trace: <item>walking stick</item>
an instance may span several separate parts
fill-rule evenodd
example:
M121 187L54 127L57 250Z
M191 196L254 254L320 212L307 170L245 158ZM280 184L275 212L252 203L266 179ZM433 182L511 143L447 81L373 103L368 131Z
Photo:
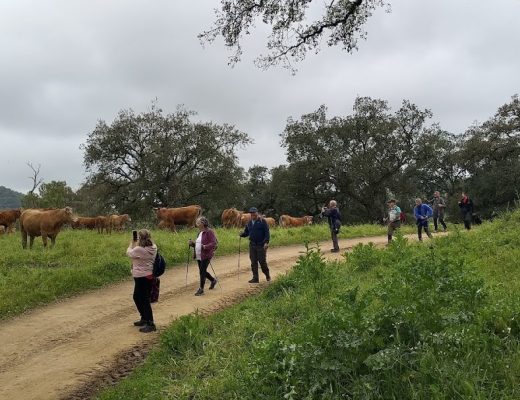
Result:
M186 289L188 285L188 272L190 257L190 246L188 243L188 253L186 267Z
M214 277L217 281L217 283L220 288L220 289L222 293L222 287L218 278L217 277L216 273L212 264L210 260L209 265L210 265L214 275Z
M239 281L240 273L240 264L241 246L241 236L239 236L238 256L238 263L237 270L238 268L237 278Z

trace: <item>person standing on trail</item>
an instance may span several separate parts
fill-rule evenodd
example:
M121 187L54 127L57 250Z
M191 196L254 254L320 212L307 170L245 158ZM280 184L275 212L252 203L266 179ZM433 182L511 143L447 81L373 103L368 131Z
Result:
M340 230L341 224L341 213L337 207L337 203L334 199L329 202L328 208L322 206L321 215L328 218L329 228L330 228L333 247L330 252L339 252L338 236L337 236Z
M126 253L132 260L132 274L135 283L133 297L134 302L141 317L138 321L134 322L134 326L139 326L141 332L148 333L156 330L151 304L151 293L152 283L154 279L153 272L153 266L157 251L157 246L152 242L150 232L146 229L141 229L138 233L138 240L130 243Z
M422 230L424 230L429 238L432 239L432 235L429 230L428 223L428 218L432 216L433 212L432 208L426 204L425 205L419 197L415 201L414 215L416 219L416 222L418 230L418 235L419 241L422 241Z
M458 204L460 208L462 217L464 222L465 229L469 230L470 229L471 229L472 218L474 209L473 201L468 197L467 193L463 192L462 197Z
M200 231L196 241L189 240L189 246L194 247L194 257L197 261L199 269L200 279L200 285L198 290L195 294L196 297L204 294L204 288L206 279L210 279L211 283L209 289L213 289L217 283L217 279L210 274L207 270L210 262L215 252L217 245L217 239L213 230L209 228L209 223L206 217L201 216L196 221L196 225Z
M433 211L433 215L434 231L437 232L438 230L438 221L442 225L444 233L448 229L444 221L444 217L446 206L446 202L441 196L439 191L435 191L433 199L429 202L432 204Z
M244 231L238 235L242 237L249 237L249 254L251 262L251 268L253 276L249 283L259 283L258 264L260 264L262 271L265 274L267 282L271 280L269 268L268 269L266 258L266 253L269 245L270 235L269 227L265 220L259 217L258 210L255 206L249 209L251 220L246 225Z
M392 241L393 234L395 230L399 229L401 225L401 209L397 205L395 199L391 199L387 202L388 208L388 244Z

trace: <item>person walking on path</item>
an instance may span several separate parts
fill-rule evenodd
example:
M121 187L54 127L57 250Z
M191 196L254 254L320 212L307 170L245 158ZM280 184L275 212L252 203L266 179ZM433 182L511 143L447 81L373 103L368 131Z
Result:
M195 241L189 240L189 246L194 247L194 257L197 261L199 269L200 279L200 283L199 288L195 294L196 297L204 294L204 288L206 279L210 280L211 283L209 287L210 290L214 288L217 283L217 279L210 274L207 270L210 262L215 252L217 245L217 239L213 230L209 228L209 223L206 217L201 216L196 221L196 225L199 229L199 235Z
M249 211L251 219L246 225L244 231L239 234L242 237L249 237L249 252L251 263L251 268L253 276L249 283L259 283L258 264L260 264L262 272L265 274L267 282L271 280L269 268L268 269L266 258L266 253L269 245L270 235L269 227L265 220L259 217L258 210L256 207L252 207Z
M152 242L150 232L144 228L138 231L138 240L130 243L126 253L132 259L132 274L135 283L133 297L134 302L141 318L133 324L139 327L141 332L148 333L156 330L150 299L153 280L155 279L153 275L153 266L157 251L157 246Z
M328 208L323 207L321 212L322 216L328 217L329 227L331 232L331 236L333 245L331 252L339 252L338 235L341 225L341 214L337 206L337 202L334 200L330 200Z
M388 244L392 241L393 234L395 230L399 229L401 225L401 209L397 205L395 199L391 199L387 202L388 208Z
M471 229L472 218L474 209L473 201L468 197L467 193L463 192L462 197L458 204L460 208L462 217L464 222L465 229L469 230L470 229Z
M425 205L419 197L415 201L414 215L416 219L416 222L418 230L418 237L419 241L422 241L422 230L424 230L429 238L432 239L432 235L429 230L428 223L428 218L432 216L433 212L432 208L426 204Z
M433 211L433 215L434 231L437 232L438 230L438 221L442 225L444 233L448 229L444 221L445 210L446 208L446 204L445 200L441 196L439 191L435 191L434 196L430 203L432 204Z

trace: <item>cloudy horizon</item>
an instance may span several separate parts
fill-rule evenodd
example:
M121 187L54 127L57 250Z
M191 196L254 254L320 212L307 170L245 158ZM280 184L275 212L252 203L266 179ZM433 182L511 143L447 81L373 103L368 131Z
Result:
M493 2L448 1L422 2L407 0L392 3L392 12L377 11L366 26L367 40L359 42L359 50L350 55L337 47L325 48L318 54L309 53L305 60L295 65L299 71L293 76L287 69L275 68L266 71L256 68L251 61L266 50L264 36L255 32L245 41L243 61L232 68L227 65L230 53L220 41L202 47L196 35L211 26L219 0L200 0L189 5L185 2L130 0L84 2L76 0L5 0L0 6L0 41L4 55L0 68L0 137L3 152L0 185L25 193L31 188L31 171L26 164L40 165L43 181L65 180L75 191L86 178L81 147L100 119L111 124L120 110L132 108L137 114L147 110L154 98L165 112L173 112L179 104L198 114L193 120L232 124L252 137L255 143L238 153L240 165L246 169L255 163L271 167L285 163L285 152L280 146L280 137L288 117L298 118L325 103L330 117L349 115L356 96L367 96L387 100L394 111L406 99L434 113L430 123L439 123L443 129L456 134L462 133L475 122L481 123L488 119L520 89L520 56L515 47L520 35L520 0L500 0Z

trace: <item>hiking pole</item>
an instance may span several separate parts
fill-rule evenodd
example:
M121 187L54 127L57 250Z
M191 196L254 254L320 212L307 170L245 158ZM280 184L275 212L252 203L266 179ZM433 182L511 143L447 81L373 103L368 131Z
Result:
M241 246L241 236L239 236L238 256L238 263L237 270L238 268L237 278L239 281L240 273L240 264Z
M188 285L188 272L190 257L190 246L188 243L188 253L186 267L186 289Z
M209 265L210 265L214 275L214 277L217 281L217 283L220 288L220 289L222 293L222 287L218 278L217 277L216 273L212 264L210 260Z

